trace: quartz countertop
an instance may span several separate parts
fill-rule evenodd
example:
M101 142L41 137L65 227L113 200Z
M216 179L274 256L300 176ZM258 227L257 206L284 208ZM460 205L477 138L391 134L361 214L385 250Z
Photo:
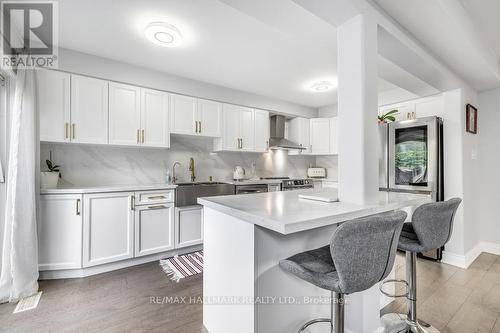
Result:
M199 198L198 203L204 206L232 216L253 224L284 234L289 234L334 224L361 217L384 212L423 204L431 201L430 195L390 192L379 192L379 198L378 203L364 205L345 202L328 203L298 198L300 193L315 193L319 190L294 190L296 191L273 192L254 194L247 194L232 196L224 196L204 198ZM335 189L321 190L322 191L336 191Z
M175 189L177 185L163 183L161 184L141 184L119 185L110 185L88 186L80 186L67 184L63 185L59 185L57 188L43 189L39 190L41 194L80 194L93 193L116 192L138 191L153 190L158 190Z

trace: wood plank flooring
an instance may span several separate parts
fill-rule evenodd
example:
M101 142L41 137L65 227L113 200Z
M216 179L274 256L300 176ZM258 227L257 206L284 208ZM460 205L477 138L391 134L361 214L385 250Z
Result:
M153 297L179 297L188 297L202 297L202 276L191 277L176 283L168 279L156 262L82 279L40 281L40 288L44 293L37 309L12 315L15 304L0 304L0 332L145 332L194 333L205 333L202 323L202 305L194 303L156 304L150 299ZM432 324L445 333L500 333L500 257L483 253L471 266L467 271L451 266L423 260L418 260L418 303L419 317ZM405 302L400 299L387 306L382 312L405 312ZM398 279L404 277L404 256L398 255L396 263Z

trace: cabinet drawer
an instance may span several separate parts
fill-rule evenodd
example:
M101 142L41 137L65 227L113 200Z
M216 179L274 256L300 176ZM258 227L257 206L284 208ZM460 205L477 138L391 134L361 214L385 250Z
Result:
M174 190L161 190L157 191L150 191L136 192L135 196L136 198L136 205L146 205L158 203L174 202Z

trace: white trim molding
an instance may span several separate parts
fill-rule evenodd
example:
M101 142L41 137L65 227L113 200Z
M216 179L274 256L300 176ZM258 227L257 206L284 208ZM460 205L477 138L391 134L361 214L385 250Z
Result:
M460 255L458 254L445 251L443 253L443 257L442 262L448 264L465 269L469 267L480 254L484 252L497 255L500 255L500 244L498 244L487 242L478 242L475 246L464 255Z

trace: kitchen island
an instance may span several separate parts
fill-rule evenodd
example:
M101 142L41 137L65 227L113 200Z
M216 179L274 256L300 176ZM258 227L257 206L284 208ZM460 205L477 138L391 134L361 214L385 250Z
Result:
M294 254L326 245L338 224L348 220L403 208L417 206L430 201L430 196L413 194L380 192L378 204L362 205L344 202L329 203L299 199L299 193L313 193L315 190L303 190L222 197L200 198L197 202L204 206L204 295L203 322L209 333L286 333L295 332L304 323L312 318L329 317L329 292L316 287L284 272L278 266L278 261ZM346 332L366 333L376 331L379 327L380 294L376 286L364 292L347 296L346 305ZM328 326L317 325L310 328L310 332L319 332Z

